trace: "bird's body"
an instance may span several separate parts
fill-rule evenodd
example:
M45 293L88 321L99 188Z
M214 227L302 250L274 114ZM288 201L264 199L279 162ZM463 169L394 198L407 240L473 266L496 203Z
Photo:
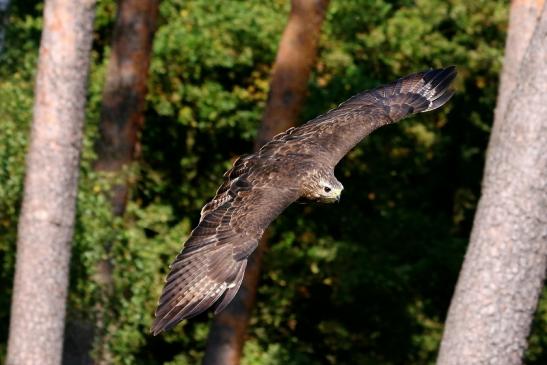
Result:
M449 87L456 74L455 67L416 73L390 84L358 94L336 108L297 128L292 128L276 136L256 153L239 158L225 175L225 179L212 200L203 207L199 224L191 233L182 250L173 263L160 299L152 332L156 334L172 327L183 319L192 317L214 306L216 314L229 304L237 292L242 281L248 257L255 249L265 229L285 208L298 199L327 203L337 201L344 186L334 177L334 168L341 158L367 135L381 126L395 122L411 114L432 110L444 105L453 94Z

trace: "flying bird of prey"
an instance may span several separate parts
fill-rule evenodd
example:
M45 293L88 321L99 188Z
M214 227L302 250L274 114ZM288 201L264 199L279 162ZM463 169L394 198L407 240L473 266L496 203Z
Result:
M361 140L379 127L396 122L415 113L431 111L444 105L454 93L449 87L456 75L455 66L446 68L426 71L410 75L394 82L356 95L339 106L297 128L291 128L276 136L256 153L240 157L224 175L224 181L213 199L203 207L199 224L191 233L183 248L172 264L156 312L156 317L151 330L154 335L171 328L181 321L199 314L212 307L217 314L230 303L238 291L244 275L248 257L255 249L265 229L289 205L299 199L323 203L331 203L339 200L343 187L334 175L334 167Z

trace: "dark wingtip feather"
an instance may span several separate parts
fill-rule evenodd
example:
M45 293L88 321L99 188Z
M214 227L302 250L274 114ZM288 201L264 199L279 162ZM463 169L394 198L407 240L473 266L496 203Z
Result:
M431 111L441 107L449 101L454 94L454 90L450 89L448 89L439 97L431 103L431 104L426 111Z
M439 69L433 69L425 72L422 79L423 79L424 83L428 84L432 84L433 87L437 87L441 81L449 77L452 79L457 75L456 67L453 65L448 67Z
M375 90L375 95L381 99L385 106L390 119L394 122L416 113L425 112L438 108L445 104L453 94L453 91L449 88L457 73L455 65L444 68L429 70L409 75L398 80L393 83L386 85Z
M431 111L440 107L446 103L451 98L455 91L449 88L452 82L455 78L457 74L456 66L450 66L445 68L432 70L425 73L423 77L424 86L417 92L427 99L429 103L428 107L424 110L421 110L421 112Z

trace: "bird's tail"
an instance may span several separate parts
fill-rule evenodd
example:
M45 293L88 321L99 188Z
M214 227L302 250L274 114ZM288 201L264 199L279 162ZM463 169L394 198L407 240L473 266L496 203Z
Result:
M453 90L449 88L457 73L454 65L443 69L436 69L417 73L401 78L394 82L374 90L375 96L383 99L390 119L394 122L416 113L430 111L438 108L445 104L453 95Z

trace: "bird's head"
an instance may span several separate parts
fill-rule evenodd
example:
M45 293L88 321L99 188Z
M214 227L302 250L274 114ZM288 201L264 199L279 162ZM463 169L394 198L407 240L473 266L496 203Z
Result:
M337 180L333 173L329 173L327 174L319 174L313 177L311 182L305 186L305 191L302 197L307 200L322 203L331 203L338 202L340 199L341 193L343 189L343 185Z
M322 203L330 203L339 202L343 188L343 186L333 175L333 179L329 180L323 180L323 179L319 181L319 189L318 194L319 196L318 201Z

